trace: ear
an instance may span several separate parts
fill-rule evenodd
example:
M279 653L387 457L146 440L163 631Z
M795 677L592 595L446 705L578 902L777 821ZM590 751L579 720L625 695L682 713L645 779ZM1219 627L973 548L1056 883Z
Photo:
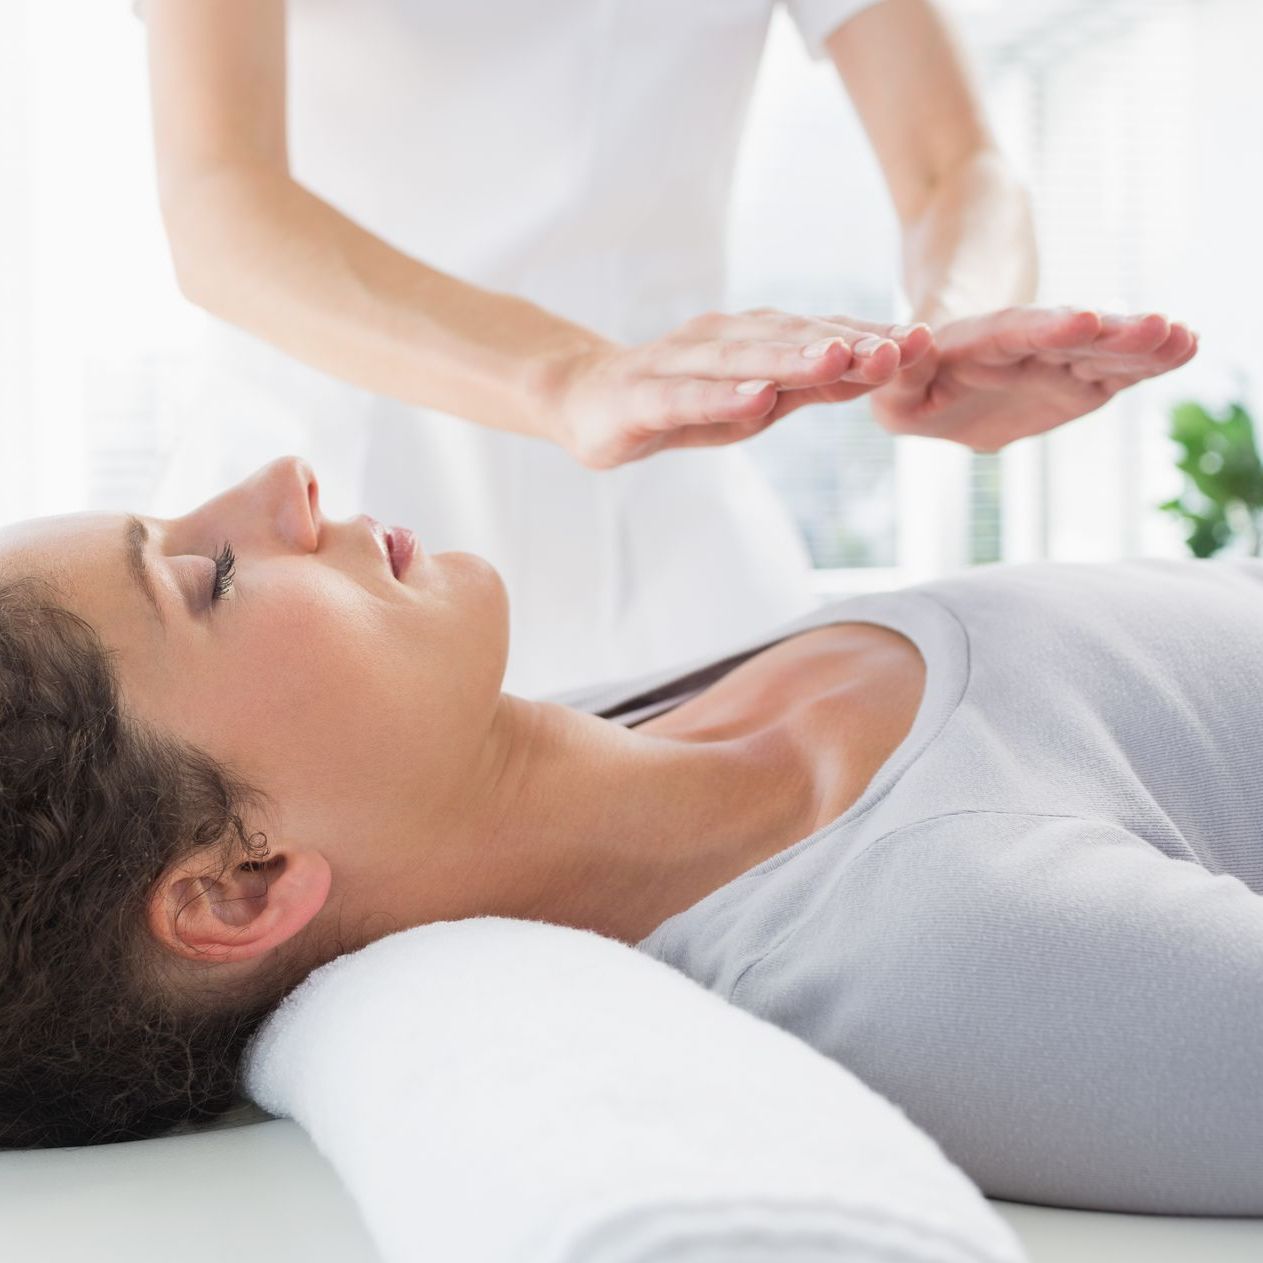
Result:
M156 939L176 955L194 960L224 962L251 960L280 945L304 928L325 904L332 881L331 867L323 855L312 851L290 850L272 854L267 860L237 864L222 874L207 870L205 857L191 857L187 862L172 869L161 878L149 905L149 925Z

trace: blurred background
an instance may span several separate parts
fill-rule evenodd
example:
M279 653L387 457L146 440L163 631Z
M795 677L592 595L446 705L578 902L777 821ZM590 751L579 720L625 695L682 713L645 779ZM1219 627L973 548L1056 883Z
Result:
M1256 0L946 0L972 52L1002 145L1025 175L1034 197L1042 262L1041 302L1168 314L1200 332L1202 353L1179 372L1129 391L1096 414L987 456L932 439L892 439L872 422L863 402L799 411L749 445L796 517L811 550L821 593L888 587L979 562L1182 555L1185 531L1156 505L1178 494L1183 481L1168 432L1172 404L1194 398L1213 411L1234 400L1263 411L1263 329L1258 290L1263 277L1263 83L1256 67L1263 40L1263 5ZM143 29L126 0L7 0L0 76L0 521L87 508L143 510L181 422L181 400L201 314L180 297L167 258L152 175ZM757 305L893 319L902 314L895 219L873 158L831 64L810 62L789 19L777 12L767 46L742 156L731 232L731 309Z

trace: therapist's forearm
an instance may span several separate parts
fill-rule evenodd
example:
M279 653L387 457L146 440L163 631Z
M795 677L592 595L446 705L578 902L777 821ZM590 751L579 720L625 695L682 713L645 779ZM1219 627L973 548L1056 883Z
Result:
M912 319L936 326L961 317L1033 301L1037 289L1038 261L1029 196L996 149L978 150L938 179L916 217L904 225L903 246L904 284L912 309Z
M328 374L408 403L436 408L491 427L560 441L544 402L551 374L571 356L606 340L519 297L483 289L432 268L389 246L276 169L225 164L164 195L163 210L179 285L189 300Z

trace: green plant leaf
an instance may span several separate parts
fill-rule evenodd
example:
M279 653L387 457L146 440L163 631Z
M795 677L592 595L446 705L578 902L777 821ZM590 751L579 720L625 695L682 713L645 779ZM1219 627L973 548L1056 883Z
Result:
M1196 557L1210 557L1234 538L1229 515L1230 506L1241 504L1249 511L1250 519L1255 521L1263 510L1263 464L1260 460L1252 417L1241 403L1230 403L1222 416L1216 416L1192 400L1175 405L1170 416L1170 438L1184 450L1176 463L1186 478L1181 495L1157 507L1182 517L1190 527L1185 543Z
M1171 438L1185 450L1176 464L1207 500L1223 505L1237 499L1253 510L1263 508L1263 470L1255 440L1253 423L1249 414L1239 403L1230 404L1222 417L1215 417L1199 404L1190 401L1176 405L1171 414Z

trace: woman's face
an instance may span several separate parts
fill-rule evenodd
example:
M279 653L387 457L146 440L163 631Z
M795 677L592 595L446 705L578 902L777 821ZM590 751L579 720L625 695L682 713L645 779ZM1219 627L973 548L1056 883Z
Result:
M477 763L500 696L508 646L507 600L501 578L485 561L465 553L417 554L398 579L364 516L337 523L321 517L314 474L302 460L291 457L275 461L180 519L144 518L143 568L153 595L150 603L128 557L128 518L122 514L82 513L0 527L0 580L33 573L55 581L68 607L88 621L114 656L127 709L161 730L195 744L270 797L280 814L268 831L337 860L368 848L415 857L417 827L458 810L468 768ZM215 602L216 556L227 541L236 557L231 589Z

